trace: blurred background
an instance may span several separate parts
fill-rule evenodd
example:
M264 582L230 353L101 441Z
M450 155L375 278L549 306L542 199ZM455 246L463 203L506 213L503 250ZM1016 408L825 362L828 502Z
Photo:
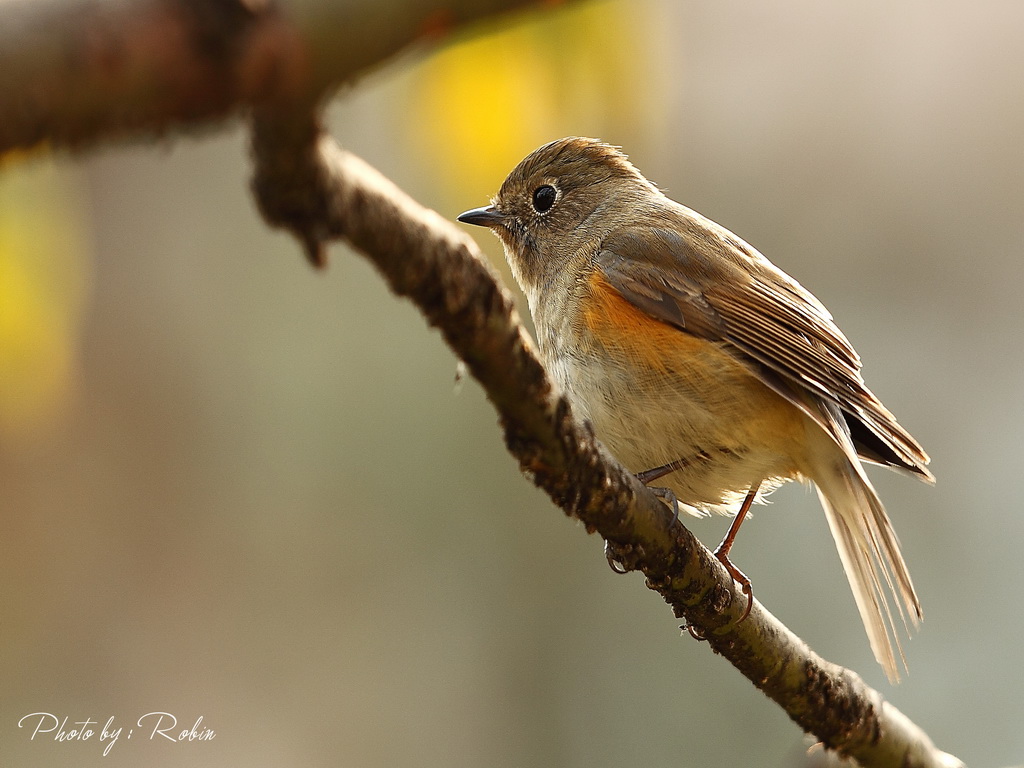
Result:
M338 245L324 274L308 269L295 242L261 223L248 191L249 165L243 126L208 135L110 147L75 157L17 157L0 168L0 751L5 766L446 766L797 765L807 744L795 725L725 662L689 638L639 575L615 576L604 562L600 541L566 518L521 475L502 443L494 412L473 380L455 386L456 359L409 305L393 297L364 260ZM1024 46L1024 5L1013 1L856 3L626 0L570 5L472 29L439 50L408 53L338 96L330 110L334 134L418 199L449 217L486 202L519 159L546 140L588 134L623 146L638 167L672 196L737 232L824 300L864 358L867 382L930 452L939 484L933 489L878 469L871 474L890 511L925 608L926 622L907 648L910 676L893 688L875 664L816 497L801 487L786 487L746 526L733 554L770 610L827 658L855 669L947 749L974 766L1006 766L1024 755L1020 678L1022 502L1014 485L1024 463L1024 300ZM106 758L98 741L60 744L17 728L19 718L35 711L126 726ZM201 715L215 740L180 744L125 735L140 714L172 712L184 731ZM692 521L705 543L718 543L728 520ZM508 280L496 238L472 231Z

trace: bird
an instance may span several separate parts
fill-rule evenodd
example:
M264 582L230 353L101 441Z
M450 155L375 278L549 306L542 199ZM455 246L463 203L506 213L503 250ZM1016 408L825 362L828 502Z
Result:
M892 682L908 667L900 638L923 620L923 611L889 517L861 463L879 464L934 484L927 453L864 383L860 358L823 303L736 234L667 196L638 170L619 148L595 139L572 136L546 143L528 155L510 172L489 205L464 212L457 220L491 229L501 240L512 274L526 296L544 365L577 414L621 463L676 508L695 515L719 513L736 515L715 554L752 602L752 583L728 556L752 504L788 480L815 486L875 657Z

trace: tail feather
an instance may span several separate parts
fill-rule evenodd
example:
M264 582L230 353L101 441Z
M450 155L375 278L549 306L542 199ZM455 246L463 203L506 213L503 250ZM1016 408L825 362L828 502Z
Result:
M890 681L899 682L900 666L907 669L898 627L889 600L891 593L904 634L909 634L909 623L916 628L923 617L921 606L899 547L899 543L882 503L858 462L847 460L844 467L835 468L825 477L819 476L814 480L874 654Z

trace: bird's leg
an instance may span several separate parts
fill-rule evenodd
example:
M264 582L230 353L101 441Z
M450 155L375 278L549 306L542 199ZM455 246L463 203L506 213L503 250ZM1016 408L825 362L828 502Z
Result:
M720 561L729 574L732 580L740 585L748 600L744 613L736 623L740 623L745 620L751 611L753 600L752 584L749 578L737 567L732 563L728 556L737 536L740 527L746 517L759 488L760 481L751 487L743 502L726 535L714 553L715 557Z
M640 472L635 475L639 481L649 488L657 497L667 502L672 509L673 513L672 525L679 520L679 506L677 498L671 489L663 487L650 487L649 483L677 470L687 467L691 462L685 458L681 458L661 466Z
M672 526L679 520L679 504L674 492L670 489L662 487L651 487L647 484L676 470L688 466L690 462L686 459L679 459L664 465L648 470L640 472L635 475L639 481L649 488L651 492L659 498L667 502L673 512ZM624 567L618 558L614 546L606 540L605 545L605 554L609 564L613 571L620 574L628 573L628 569Z
M691 461L685 458L681 458L661 466L640 472L636 474L637 479L645 485L666 475L677 470L682 469L690 465Z

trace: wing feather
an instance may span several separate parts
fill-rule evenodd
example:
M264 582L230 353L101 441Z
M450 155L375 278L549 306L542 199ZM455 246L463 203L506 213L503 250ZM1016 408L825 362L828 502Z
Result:
M923 449L864 384L859 356L819 300L753 250L741 251L732 239L685 239L674 231L655 227L639 227L622 231L604 240L594 260L610 284L626 299L651 316L688 333L729 344L752 364L752 369L769 386L828 428L807 404L807 395L836 403L845 416L862 458L913 473L929 482L934 479L925 466L929 460Z

